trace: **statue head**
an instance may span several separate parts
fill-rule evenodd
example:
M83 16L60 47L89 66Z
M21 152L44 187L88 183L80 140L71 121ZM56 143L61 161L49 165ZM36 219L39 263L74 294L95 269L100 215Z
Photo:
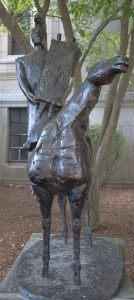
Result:
M32 41L35 46L38 45L42 45L40 46L44 47L44 41L46 40L47 36L45 29L43 27L42 20L41 22L41 18L37 13L34 17L35 27L32 29L31 34Z

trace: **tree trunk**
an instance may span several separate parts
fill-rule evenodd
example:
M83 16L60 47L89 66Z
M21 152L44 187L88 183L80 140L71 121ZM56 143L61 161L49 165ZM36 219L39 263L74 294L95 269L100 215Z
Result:
M109 121L113 106L114 101L116 94L117 89L120 77L119 75L118 75L110 86L108 94L106 106L104 112L103 120L102 125L102 130L100 136L100 143L98 144L101 144L101 142L104 136L106 129L108 125ZM129 35L128 34L128 30L129 20L123 17L121 20L121 31L120 44L119 55L125 56L127 51ZM132 4L132 0L126 0L126 5L130 5Z
M57 0L58 5L61 17L61 18L63 25L64 30L66 39L68 41L72 41L74 37L73 29L72 26L69 13L68 10L67 5L65 0Z
M74 37L74 34L71 22L70 16L68 10L67 5L65 0L57 0L60 13L62 22L63 24L64 31L65 33L66 41L72 41ZM73 86L75 92L81 85L82 83L81 69L81 66L79 62L78 63L75 69L75 72L73 80Z
M6 9L0 0L0 18L5 27L9 30L14 37L17 42L19 45L23 50L25 54L29 53L32 49L32 47L29 42L26 38L23 32L22 32L20 28L15 20Z
M96 177L96 174L93 174L93 175L90 188L89 195L89 200L87 204L90 207L87 207L88 211L89 219L89 223L92 231L95 230L99 229L100 223L99 206L100 193L101 183L101 176L99 173Z
M105 158L108 152L109 148L111 142L117 126L118 121L122 103L131 77L134 64L134 29L131 34L130 51L130 66L126 74L121 77L119 87L117 91L118 79L114 82L113 82L112 86L108 95L109 102L111 106L105 109L108 109L109 119L105 113L106 118L103 122L103 126L101 138L101 142L97 153L95 166L94 168L91 186L89 195L90 209L90 223L93 229L97 229L99 224L98 208L99 206L99 189L101 186L101 180L100 180L104 163L105 162ZM123 18L122 17L121 27L122 25L121 34L121 42L120 53L124 53L124 48L126 52L126 39L128 43L128 25L125 23L129 21ZM127 0L126 2L132 2ZM114 102L112 101L114 96ZM126 32L126 27L127 29L127 35Z
M75 71L73 83L74 91L75 91L82 85L82 81L81 68L79 61L75 69Z

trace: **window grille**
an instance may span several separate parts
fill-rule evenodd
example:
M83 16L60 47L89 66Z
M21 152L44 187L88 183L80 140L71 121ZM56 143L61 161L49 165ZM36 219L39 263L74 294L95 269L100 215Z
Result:
M27 150L23 149L23 145L26 141L27 137L27 108L11 108L9 111L9 161L25 162L28 158L28 154Z

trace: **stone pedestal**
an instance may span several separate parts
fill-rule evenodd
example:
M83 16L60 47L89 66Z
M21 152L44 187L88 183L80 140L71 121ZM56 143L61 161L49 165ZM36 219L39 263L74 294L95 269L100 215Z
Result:
M109 244L109 239L96 238L93 241L94 246L92 250L87 244L87 242L84 238L81 242L81 260L82 266L81 275L82 283L81 287L75 287L73 284L73 259L72 255L73 251L71 238L69 243L66 247L59 236L51 236L51 248L50 271L50 277L47 279L42 279L41 274L42 260L41 262L42 250L42 234L33 234L23 250L10 270L6 277L0 285L0 300L23 300L29 298L33 300L44 300L52 299L56 300L65 299L72 299L101 300L110 299L112 294L114 293L120 283L120 289L118 290L118 294L112 298L114 300L123 300L134 299L134 292L127 274L124 272L122 280L120 282L123 265L122 260L115 250L116 248L114 244ZM122 240L114 239L110 239L113 242L120 245L121 252L123 248L123 244ZM115 255L120 263L116 266ZM105 260L104 267L102 271L103 261ZM107 296L109 292L110 298ZM99 253L99 251L101 254L101 258Z

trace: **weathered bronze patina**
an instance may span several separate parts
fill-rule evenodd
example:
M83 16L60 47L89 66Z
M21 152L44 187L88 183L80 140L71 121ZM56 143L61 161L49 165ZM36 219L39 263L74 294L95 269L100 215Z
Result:
M102 85L109 84L114 79L116 75L127 71L128 65L128 59L119 56L109 60L102 61L91 68L87 68L88 73L87 77L79 90L73 95L69 101L65 105L65 93L69 83L69 80L73 73L80 54L79 50L74 42L67 43L59 41L53 41L48 54L42 45L43 38L41 24L38 22L34 28L33 40L35 47L32 53L24 57L17 60L18 81L23 92L27 97L29 104L29 123L28 140L25 146L29 151L35 148L32 153L28 163L28 175L33 184L33 189L39 203L42 215L43 241L43 267L42 276L47 277L49 268L49 259L50 257L49 248L51 217L51 211L53 200L55 194L67 195L70 203L72 219L72 227L74 238L74 281L75 285L80 285L80 271L81 267L80 262L80 241L81 219L81 213L90 185L92 173L92 157L86 136L89 114L98 101Z

